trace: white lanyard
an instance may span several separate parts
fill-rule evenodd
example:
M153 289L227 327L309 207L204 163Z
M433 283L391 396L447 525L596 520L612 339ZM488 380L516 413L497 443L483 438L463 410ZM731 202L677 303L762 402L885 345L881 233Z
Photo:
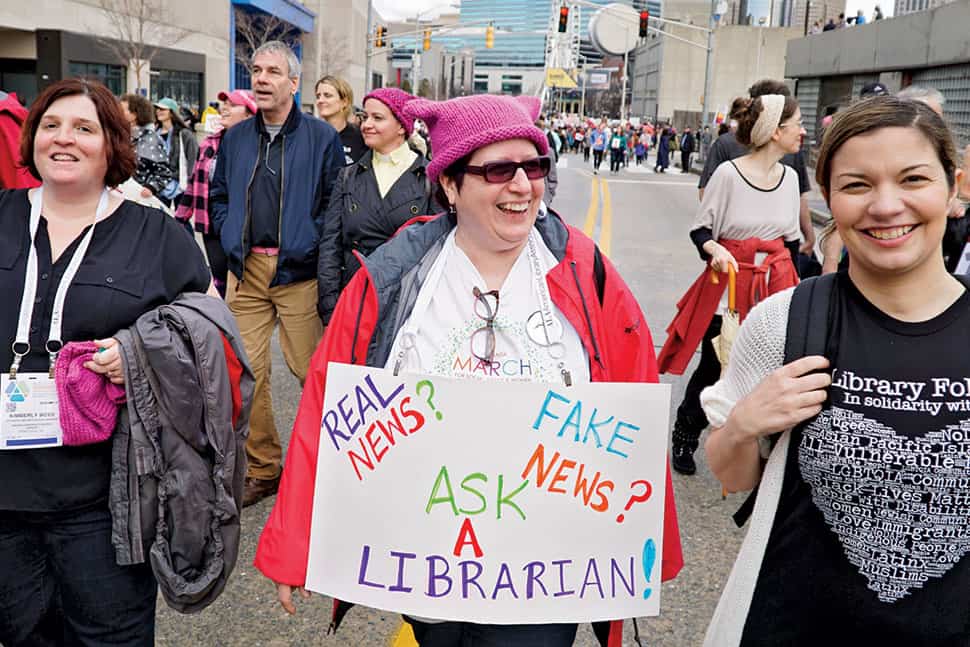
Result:
M528 240L528 254L534 282L538 290L540 302L540 317L530 316L529 320L537 319L533 325L528 326L527 331L531 340L541 346L551 346L560 342L563 335L563 327L558 318L554 315L551 297L546 279L546 271L539 257L536 239L537 233L533 228Z
M10 371L10 377L15 378L23 357L30 352L30 330L38 279L38 260L35 245L36 234L39 226L43 201L43 186L36 190L32 201L29 224L30 238L25 281L20 309L16 339L12 346L14 356ZM52 378L57 355L63 344L60 338L64 304L67 291L74 279L90 244L96 223L103 219L107 211L109 191L106 187L102 192L98 205L94 221L75 250L58 285L52 310L50 328L46 349L49 355L49 370Z
M526 333L530 340L537 345L545 348L550 357L558 362L558 367L563 380L566 386L571 386L572 381L570 372L565 368L564 358L566 349L562 341L564 330L563 324L555 314L546 278L547 271L539 257L537 240L538 233L534 228L530 233L527 245L530 265L534 282L538 290L540 303L540 310L530 315L526 323Z

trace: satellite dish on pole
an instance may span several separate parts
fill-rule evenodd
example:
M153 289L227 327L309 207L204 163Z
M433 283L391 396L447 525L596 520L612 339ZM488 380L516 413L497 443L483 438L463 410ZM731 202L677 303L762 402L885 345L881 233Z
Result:
M589 33L591 42L598 50L607 55L620 56L626 54L635 48L639 40L639 14L631 6L618 3L612 3L596 11L589 22Z

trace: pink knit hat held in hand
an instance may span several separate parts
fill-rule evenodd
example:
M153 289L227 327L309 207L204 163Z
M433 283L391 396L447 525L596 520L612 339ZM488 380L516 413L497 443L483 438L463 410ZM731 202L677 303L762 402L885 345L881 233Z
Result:
M90 444L107 440L113 432L120 405L126 401L125 389L108 381L106 377L82 366L91 359L93 353L98 352L98 346L93 342L70 342L61 349L56 360L55 379L59 402L60 424L63 431L63 444L71 446Z
M375 99L385 104L406 131L406 137L410 137L413 131L414 122L414 118L405 115L404 106L417 98L413 95L408 93L398 88L390 87L376 89L367 94L364 98L361 105L369 99Z
M437 181L439 175L452 164L478 149L496 142L517 139L525 139L534 142L540 155L548 154L548 142L544 133L534 125L541 111L541 102L538 98L529 96L474 95L437 102L421 99L410 101L404 109L408 117L421 119L428 127L434 157L427 167L427 173L430 181Z

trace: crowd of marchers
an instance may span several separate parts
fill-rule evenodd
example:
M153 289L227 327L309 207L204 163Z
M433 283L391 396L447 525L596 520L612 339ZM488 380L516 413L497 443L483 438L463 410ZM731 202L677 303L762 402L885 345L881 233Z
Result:
M14 645L153 645L157 593L178 612L198 613L222 593L237 561L243 507L276 496L258 543L254 565L271 581L282 608L293 615L304 589L326 377L331 361L462 379L520 379L569 386L576 382L657 382L661 373L691 373L671 431L670 466L685 477L698 469L694 456L706 431L707 464L727 490L753 492L735 520L752 525L704 639L704 645L966 644L970 639L970 564L962 555L970 505L960 489L969 468L965 391L928 387L970 379L970 356L962 343L970 312L966 266L968 181L938 92L911 88L893 96L878 82L824 123L813 178L832 215L818 242L806 206L811 190L801 108L784 83L763 79L735 101L723 123L678 129L663 122L544 114L536 98L480 95L430 102L395 88L373 89L356 106L350 84L333 75L316 82L316 117L299 110L300 61L287 45L273 41L258 48L252 60L252 89L219 93L219 113L185 120L175 100L113 95L97 80L69 79L51 83L27 110L11 95L0 96L0 144L12 148L0 168L0 286L10 306L0 311L0 474L0 644ZM698 252L700 274L681 299L658 356L639 304L611 259L553 209L557 176L558 157L573 153L597 175L606 158L613 176L641 166L663 174L676 151L684 174L699 153L699 202L688 239ZM492 625L404 616L421 647L572 645L576 622ZM271 399L271 342L277 332L284 360L304 389L288 447L282 444ZM667 469L660 579L668 582L695 558L682 554L674 484ZM528 375L470 375L462 356L492 365L496 358L529 358ZM623 619L593 624L603 647L620 645Z

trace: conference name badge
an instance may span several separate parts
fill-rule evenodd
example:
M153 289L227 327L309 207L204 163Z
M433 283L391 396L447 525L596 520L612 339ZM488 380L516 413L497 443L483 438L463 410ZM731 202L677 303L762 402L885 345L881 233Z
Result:
M0 450L30 449L62 446L63 436L59 418L58 396L54 380L46 373L18 373L13 379L5 372L0 378Z

